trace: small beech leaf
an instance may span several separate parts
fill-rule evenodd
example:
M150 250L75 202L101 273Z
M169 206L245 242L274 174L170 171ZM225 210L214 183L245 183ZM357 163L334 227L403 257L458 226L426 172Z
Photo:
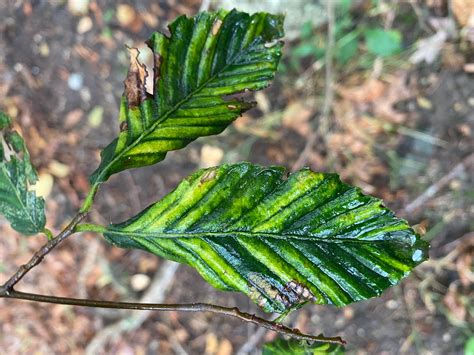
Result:
M427 243L420 238L404 220L399 219L377 199L363 194L360 189L343 183L336 174L317 173L305 168L286 177L283 167L263 167L246 162L199 170L180 183L175 190L125 223L110 225L104 235L109 242L120 247L140 248L160 256L193 266L211 284L219 289L243 292L266 311L282 312L299 307L308 302L341 306L380 295L383 290L396 283L427 258Z
M0 112L0 140L1 138L0 151L1 160L0 167L0 213L8 219L11 224L12 228L25 235L33 235L43 231L46 222L44 208L44 200L36 195L31 189L37 180L37 174L34 168L31 164L29 155L23 139L17 132L11 129L11 122L9 117Z
M211 13L203 12L194 17L179 16L169 27L170 37L156 31L147 43L154 54L153 76L154 94L146 93L145 82L148 76L145 66L138 61L138 49L130 49L131 61L120 106L120 134L102 151L100 167L90 176L91 183L96 184L106 181L112 174L125 170L154 164L164 159L168 151L180 149L199 137L219 134L245 111L255 105L244 101L236 95L249 90L259 90L268 86L273 78L281 55L283 28L283 16L264 13L248 14L234 10L229 12L223 11Z
M262 355L330 355L341 355L345 353L343 345L317 342L311 343L293 339L286 339L280 338L272 342L264 344L262 351Z

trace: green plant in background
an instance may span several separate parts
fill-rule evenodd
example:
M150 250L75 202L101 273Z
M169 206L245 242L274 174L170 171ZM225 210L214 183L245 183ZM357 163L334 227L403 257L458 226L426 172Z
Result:
M474 337L470 337L465 344L465 346L464 351L465 355L474 355Z
M103 226L82 222L92 207L97 190L112 175L131 168L137 168L161 162L169 151L182 148L199 137L218 134L245 111L255 106L240 93L262 89L270 84L281 56L283 16L264 13L250 15L234 10L230 12L201 13L194 17L179 16L170 26L170 37L155 32L147 43L154 53L153 81L154 94L146 93L147 68L137 60L138 51L130 48L131 62L120 107L118 136L102 152L100 165L90 177L91 190L79 212L65 229L46 244L0 288L0 297L85 306L134 309L209 311L236 317L297 339L319 341L314 345L280 341L266 347L265 353L294 352L304 345L309 353L336 349L320 343L342 343L342 339L302 334L281 324L284 316L308 303L344 305L378 296L386 289L398 282L427 257L427 245L404 220L399 219L376 198L362 194L361 189L342 183L336 174L315 173L306 168L288 175L282 167L264 167L245 162L199 170L185 179L169 194L125 222ZM265 311L281 313L281 318L271 321L230 308L206 304L163 305L126 303L54 297L14 291L14 286L56 246L72 234L83 231L100 232L110 244L125 248L137 248L196 268L206 281L221 290L241 291ZM2 175L0 179L0 208L15 229L25 234L45 233L44 202L30 191L36 177L21 137L10 129L8 118L2 114Z
M370 10L366 11L368 18L358 19L351 9L352 1L337 1L335 28L335 33L334 58L337 64L344 65L359 56L359 65L366 66L365 62L371 63L377 56L384 57L389 57L400 53L402 49L402 35L400 31L396 30L385 30L377 18L380 4L374 1ZM315 29L311 23L307 22L301 26L300 42L291 49L290 54L290 67L299 71L302 61L306 59L317 60L323 60L327 49L327 42L325 34ZM371 21L372 18L376 19Z
M402 38L400 32L396 30L385 30L381 28L372 28L370 29L366 29L363 34L364 34L365 42L368 52L375 55L385 57L396 54L401 51L401 42Z

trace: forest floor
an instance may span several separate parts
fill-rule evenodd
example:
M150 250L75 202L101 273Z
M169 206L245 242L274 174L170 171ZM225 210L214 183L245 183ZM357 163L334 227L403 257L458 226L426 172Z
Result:
M334 64L331 71L334 96L328 103L324 88L327 83L323 62L301 54L301 38L286 41L283 67L271 88L256 94L257 108L245 114L222 135L198 140L182 151L172 152L161 164L115 175L100 191L90 219L101 224L125 220L174 188L179 181L197 168L244 160L266 165L277 164L291 168L298 159L316 171L337 171L343 179L384 200L387 206L411 222L431 243L430 258L399 285L388 290L381 297L339 309L329 306L305 306L287 321L304 332L340 335L347 341L349 353L389 354L398 353L441 354L461 353L472 332L472 263L474 252L474 161L474 51L469 38L464 38L461 27L474 31L447 11L443 0L429 6L391 5L377 19L360 16L360 9L353 9L355 21L374 21L390 19L383 24L397 27L399 15L410 16L413 24L399 27L405 50L392 58L372 58L368 65L353 59L346 66ZM89 4L85 11L67 6L64 1L26 0L0 2L0 108L13 117L17 128L22 132L41 178L38 188L47 199L48 227L57 232L76 212L88 190L88 176L98 164L100 151L118 133L118 109L129 58L124 43L141 48L146 58L145 41L154 30L166 30L167 23L180 14L194 15L201 7L201 0L120 1L120 5L111 0L75 1ZM1 300L0 305L0 354L29 353L106 353L135 354L169 353L210 354L254 353L260 344L276 335L235 320L210 314L153 313L139 319L129 313ZM112 248L99 235L85 234L71 238L55 251L19 285L19 289L32 292L112 300L136 300L155 295L167 303L208 302L259 313L244 295L216 291L188 266L177 267L143 251ZM44 241L43 237L21 238L2 219L0 245L0 284L28 258ZM432 63L410 61L416 40L436 35L446 27L432 25L438 20L450 20L459 35L448 35ZM329 127L304 158L300 155L321 118L323 105L330 105ZM325 24L311 30L325 36Z

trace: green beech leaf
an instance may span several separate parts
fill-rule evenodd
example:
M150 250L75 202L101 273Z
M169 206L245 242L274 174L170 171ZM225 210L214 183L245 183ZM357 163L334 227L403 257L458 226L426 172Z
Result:
M341 306L380 295L383 290L396 283L427 257L427 244L403 220L396 218L392 212L383 206L381 200L362 194L361 189L342 183L336 174L316 173L306 168L286 177L282 167L263 167L246 163L199 170L180 183L175 190L125 223L110 225L104 234L108 241L120 247L140 248L160 256L193 266L210 283L219 289L243 292L266 311L280 312L299 307L307 302Z
M280 338L272 342L264 344L262 351L262 355L321 355L325 354L340 355L344 354L344 346L337 344L332 344L316 342L311 344L306 341L301 341L293 339L284 339Z
M402 48L402 37L400 32L396 30L386 30L379 28L375 28L373 29L369 29L365 31L365 39L368 51L373 54L385 57L396 54L400 52Z
M0 214L4 215L10 222L12 227L19 232L29 236L37 233L43 231L46 222L44 208L44 200L36 196L34 192L30 190L31 186L37 181L37 173L31 164L29 155L23 139L17 132L11 129L11 122L8 116L0 112L0 132L1 138L0 151L0 155L2 159L0 167Z
M91 175L91 183L101 183L113 174L124 170L153 164L163 160L167 152L182 148L197 138L220 133L243 112L255 105L236 98L224 98L224 96L236 94L249 90L258 90L268 86L275 73L280 56L282 43L278 40L283 36L283 16L264 13L248 14L234 10L230 12L201 13L195 17L179 16L169 27L170 37L156 31L147 43L154 54L155 62L153 72L154 95L145 91L146 69L137 59L138 51L131 48L131 62L120 107L120 135L102 151L100 167Z

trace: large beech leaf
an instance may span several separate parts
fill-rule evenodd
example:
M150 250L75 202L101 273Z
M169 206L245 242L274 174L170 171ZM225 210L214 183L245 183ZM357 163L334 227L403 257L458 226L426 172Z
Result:
M45 224L44 200L36 196L34 191L30 190L31 186L37 181L37 173L31 164L29 154L25 145L24 141L20 135L10 127L11 123L9 117L0 112L0 154L1 158L0 169L0 214L4 215L10 222L12 227L19 232L28 235L36 234L44 230Z
M272 342L264 344L262 351L262 355L321 355L325 354L330 355L341 355L345 353L343 345L317 342L311 344L306 341L302 341L293 339L285 339L279 338Z
M317 173L304 169L285 177L284 169L279 167L262 167L245 162L197 171L186 179L172 192L125 223L110 225L105 233L107 241L121 247L140 248L160 256L191 265L210 283L219 289L243 292L265 310L279 312L310 302L340 306L380 295L383 290L396 283L427 257L427 244L403 220L396 218L392 212L383 206L381 200L365 195L358 188L342 183L336 174Z
M253 107L253 103L241 101L237 98L225 99L225 95L237 94L249 90L258 90L268 86L274 75L281 53L282 43L277 40L283 36L283 16L264 13L248 14L234 10L230 12L201 13L195 17L179 16L169 27L171 37L155 32L147 43L153 52L155 60L153 77L154 95L148 94L145 89L146 69L137 59L138 51L131 48L132 57L120 110L120 135L102 151L100 167L91 175L91 183L102 183L111 175L126 169L150 165L163 160L168 151L179 149L199 137L217 134L221 132L244 111Z

